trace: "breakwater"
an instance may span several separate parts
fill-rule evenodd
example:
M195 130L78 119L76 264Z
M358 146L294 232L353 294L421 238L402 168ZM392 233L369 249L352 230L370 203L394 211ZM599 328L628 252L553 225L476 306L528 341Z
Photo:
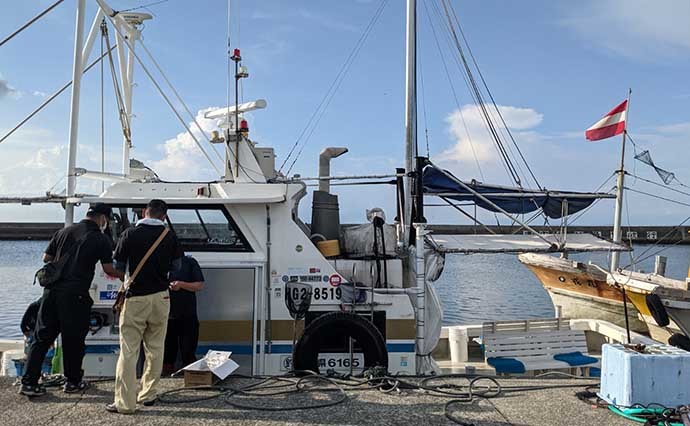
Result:
M630 226L623 229L623 234L626 241L638 244L660 243L667 244L690 244L690 227L656 226ZM58 222L5 222L0 224L0 240L47 240L64 225ZM497 234L529 233L525 229L518 226L506 226L490 225L486 227L470 225L430 225L431 231L437 234L485 234L489 232L486 228ZM612 239L612 230L610 226L569 226L567 232L573 234L590 233L608 239ZM532 228L541 233L550 233L559 232L559 227L534 226Z

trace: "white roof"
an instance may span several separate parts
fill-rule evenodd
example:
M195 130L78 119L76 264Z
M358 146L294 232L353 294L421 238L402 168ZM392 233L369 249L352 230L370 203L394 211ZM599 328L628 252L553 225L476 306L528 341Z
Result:
M559 240L554 234L544 234L540 236L552 243L549 244L537 235L509 234L463 234L461 235L429 235L430 239L438 246L439 251L446 253L536 253L562 252L619 251L630 251L629 247L622 244L616 244L589 234L568 234L563 248Z
M165 200L169 204L257 204L278 203L286 201L287 195L291 191L287 188L288 184L244 184L222 183L137 183L123 182L111 185L100 196L87 196L74 201L85 203L91 203L100 202L112 204L144 204L151 200L156 198ZM197 190L204 190L203 195L197 195Z

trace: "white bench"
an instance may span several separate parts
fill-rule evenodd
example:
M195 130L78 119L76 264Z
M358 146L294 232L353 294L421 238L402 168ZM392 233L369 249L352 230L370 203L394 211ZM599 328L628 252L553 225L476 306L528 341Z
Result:
M580 367L593 367L599 365L599 360L587 355L587 345L584 330L570 330L569 319L547 319L543 320L535 320L487 322L482 325L482 342L484 349L486 362L497 370L498 374L521 374L527 371L557 369L570 369Z

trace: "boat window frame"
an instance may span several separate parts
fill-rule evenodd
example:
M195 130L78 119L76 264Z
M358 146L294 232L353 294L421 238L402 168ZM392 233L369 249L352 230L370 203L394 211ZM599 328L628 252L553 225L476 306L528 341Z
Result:
M224 247L221 245L214 246L198 245L200 246L184 244L184 240L179 238L175 231L175 226L166 214L166 221L169 227L175 234L181 247L184 252L211 252L234 253L254 253L254 249L229 212L224 204L193 204L189 203L179 204L174 204L168 203L168 210L188 210L196 213L199 219L199 223L207 234L205 223L201 217L199 211L220 211L226 219L228 224L236 234L243 248L231 247ZM114 209L122 208L133 209L142 209L146 208L146 203L141 204L135 203L108 203L108 205Z

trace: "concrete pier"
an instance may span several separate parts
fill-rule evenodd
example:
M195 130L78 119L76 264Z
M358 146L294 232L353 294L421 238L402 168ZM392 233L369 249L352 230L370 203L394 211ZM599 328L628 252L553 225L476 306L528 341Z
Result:
M0 378L0 405L2 412L2 424L8 426L33 424L90 426L103 425L232 425L251 426L288 425L458 425L446 417L444 407L453 398L433 396L426 392L414 390L386 393L372 389L347 391L347 399L341 404L319 409L286 411L269 411L238 409L227 404L223 397L186 404L157 404L151 407L143 407L134 415L111 414L105 411L104 406L113 400L113 382L95 383L86 393L67 395L57 388L51 388L48 395L32 399L19 395L10 378ZM453 418L466 424L499 426L516 425L559 425L584 426L597 425L622 426L632 424L604 408L595 408L577 399L574 394L594 382L590 380L559 379L498 379L505 392L496 398L486 399L479 398L470 403L457 402L449 406L447 413ZM288 404L310 404L336 399L334 392L316 392L308 395L277 395L258 398L265 407L284 406ZM161 380L163 389L173 389L183 385L180 379ZM540 390L524 390L525 387L540 387L569 386ZM190 398L194 394L175 396ZM236 386L237 382L228 384Z

